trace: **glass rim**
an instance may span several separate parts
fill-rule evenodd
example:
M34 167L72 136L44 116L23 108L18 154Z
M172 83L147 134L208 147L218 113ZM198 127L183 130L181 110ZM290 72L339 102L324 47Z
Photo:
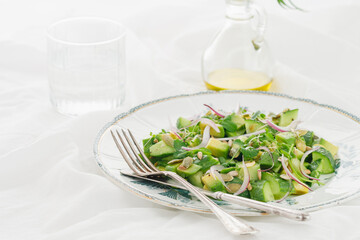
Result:
M87 46L102 45L110 43L119 40L125 36L126 30L124 26L120 23L114 20L106 18L98 17L69 17L71 18L66 18L55 22L48 27L46 31L46 34L47 38L52 40L52 41L68 45ZM117 25L121 31L117 37L112 38L108 40L100 41L89 42L83 43L79 42L75 42L63 40L53 36L50 32L53 28L63 23L70 22L76 20L99 20Z

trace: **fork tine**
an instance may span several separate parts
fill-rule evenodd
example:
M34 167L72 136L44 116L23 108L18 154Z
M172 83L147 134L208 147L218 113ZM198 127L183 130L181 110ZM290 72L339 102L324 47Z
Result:
M121 129L123 134L123 135L128 143L128 144L130 147L135 156L138 163L149 172L153 172L153 170L148 167L140 157L138 157L138 153L136 151L134 147L134 143L132 143L132 142L129 138L126 133L123 129Z
M136 155L134 158L130 150L123 139L123 138L118 131L117 129L116 131L117 135L121 142L123 147L127 153L128 157L132 160L132 162L138 169L139 170L143 173L146 173L147 172L138 162L136 158Z
M113 132L113 131L110 130L111 134L116 145L119 151L123 157L127 164L131 169L132 170L137 174L138 174L142 173L135 167L133 165L131 160L129 160L127 156L121 147Z
M159 172L159 171L151 162L147 157L140 146L139 145L136 140L132 133L129 129L127 129L131 138L132 138L133 142L137 148L141 155L144 159L147 165L148 166L154 171Z

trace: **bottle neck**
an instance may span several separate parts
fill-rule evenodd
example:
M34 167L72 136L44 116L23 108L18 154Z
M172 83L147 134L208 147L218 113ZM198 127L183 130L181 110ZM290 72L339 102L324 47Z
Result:
M251 19L253 16L253 12L251 8L252 4L252 0L226 0L226 16L228 19L235 20L241 20L239 21L247 20Z

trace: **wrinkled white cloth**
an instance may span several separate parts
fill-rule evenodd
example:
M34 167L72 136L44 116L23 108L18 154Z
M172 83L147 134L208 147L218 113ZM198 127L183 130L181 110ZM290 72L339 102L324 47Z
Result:
M107 180L98 170L93 158L92 147L95 136L102 126L118 114L140 103L165 96L205 90L200 73L200 55L223 21L224 5L223 0L184 0L180 1L170 0L109 0L105 1L87 0L20 1L0 0L0 193L0 239L8 240L41 239L91 240L100 239L315 239L360 239L360 229L358 225L360 214L360 199L355 199L341 205L313 213L311 221L300 223L278 217L244 217L261 232L255 236L234 237L230 235L213 216L186 212L163 207L139 198L118 188ZM275 0L261 0L266 9L270 20L266 38L278 62L275 83L272 90L337 106L359 116L360 62L360 2L353 0L309 0L295 1L307 12L287 11L278 6ZM74 118L60 115L52 108L48 99L48 88L46 74L46 51L45 30L48 25L60 19L76 16L92 16L107 17L121 22L127 27L127 64L128 72L126 101L121 109L109 112L97 112Z

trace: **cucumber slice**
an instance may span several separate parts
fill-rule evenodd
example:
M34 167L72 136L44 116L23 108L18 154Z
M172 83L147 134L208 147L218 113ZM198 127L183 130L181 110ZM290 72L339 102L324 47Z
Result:
M263 180L267 180L270 184L271 189L275 199L280 199L289 191L290 185L289 181L279 178L277 175L269 173L270 172L263 172L262 174L262 178Z
M312 153L313 162L316 162L317 160L321 160L320 161L316 169L315 170L323 174L327 174L332 173L335 171L335 161L332 155L329 151L324 148L321 148L315 152Z
M155 157L164 157L172 154L176 152L175 148L172 147L167 145L164 141L159 141L159 142L153 145L149 148L150 156Z
M271 187L269 182L265 180L258 180L256 181L252 181L251 184L252 189L250 191L250 195L252 199L264 202L267 202L275 200L274 196L272 192Z
M282 113L281 114L279 122L279 126L287 126L293 121L297 119L298 113L298 109L292 109L294 110L289 110Z
M166 171L178 172L177 171L177 167L181 165L181 162L177 163L166 165L165 170Z
M176 170L179 175L183 177L187 177L192 175L199 171L202 167L196 164L192 164L189 168L185 169L180 169L182 168L177 167L177 170Z

